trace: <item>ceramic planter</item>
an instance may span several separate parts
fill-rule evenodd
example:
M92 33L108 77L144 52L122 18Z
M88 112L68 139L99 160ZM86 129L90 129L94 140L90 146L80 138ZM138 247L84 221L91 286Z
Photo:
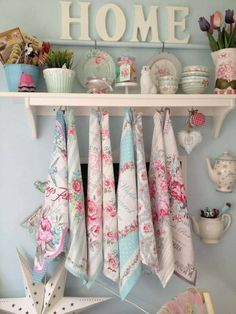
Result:
M210 218L200 217L200 221L196 221L195 217L191 216L192 223L194 232L199 236L204 243L210 244L214 244L218 243L223 234L227 231L231 224L232 220L230 215L228 214L223 214L223 215L217 218Z
M75 77L75 73L74 71L70 69L58 68L50 68L43 70L43 73L47 88L48 92L57 93L69 93L72 91L74 79Z
M213 61L215 65L215 88L214 92L218 94L236 94L236 48L226 48L214 52L211 54L212 56Z

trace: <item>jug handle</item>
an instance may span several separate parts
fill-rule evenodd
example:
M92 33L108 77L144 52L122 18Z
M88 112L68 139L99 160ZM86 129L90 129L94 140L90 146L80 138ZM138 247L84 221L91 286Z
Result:
M224 232L223 230L224 234L229 228L232 222L232 220L231 215L227 214L224 214L221 216L223 221L225 225L224 226Z

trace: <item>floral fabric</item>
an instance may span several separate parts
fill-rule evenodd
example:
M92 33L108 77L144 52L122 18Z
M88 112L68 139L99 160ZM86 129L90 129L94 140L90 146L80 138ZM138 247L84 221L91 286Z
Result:
M195 289L192 288L187 291L178 295L172 300L168 302L159 310L157 314L207 314L203 300L203 299L200 293Z
M103 265L103 246L102 239L103 235L102 220L102 175L101 152L101 142L100 121L99 114L96 110L92 110L90 115L89 128L89 145L88 168L88 175L87 198L87 221L88 243L88 283L87 285L89 288L94 281L101 270Z
M178 152L176 142L170 117L168 109L167 109L163 131L164 145L166 156L167 177L169 196L170 194L170 204L171 226L173 242L175 265L175 273L183 279L190 283L195 284L197 271L196 270L194 259L194 254L191 235L189 214L187 207L187 201L184 183L183 180L180 162L178 156Z
M153 225L151 209L148 182L147 171L146 166L144 146L143 138L143 134L142 113L134 113L134 122L133 127L135 148L135 152L137 173L137 181L138 213L139 235L140 254L141 262L156 271L158 266L158 262L156 244Z
M117 213L116 205L115 184L113 166L111 143L110 139L109 120L109 116L108 112L101 112L101 130L102 152L102 174L103 194L102 200L103 222L103 251L104 261L103 272L106 277L114 281L118 281L119 277L119 263L118 240L118 236Z
M44 196L44 203L42 211L38 230L36 234L36 239L37 243L36 254L34 264L34 278L36 282L42 281L41 280L45 274L47 262L56 257L61 253L64 247L65 240L65 236L68 230L69 225L68 214L68 205L69 195L67 183L67 177L68 173L67 164L66 130L66 128L63 111L58 110L56 117L56 121L54 133L54 141L53 150L51 158L51 162L49 166L47 184Z
M131 113L128 108L125 113L121 138L120 149L120 160L119 177L117 193L118 227L119 250L120 266L120 279L119 277L120 295L124 300L139 278L141 274L141 266L140 255L137 210L137 200L136 177L134 153L134 148Z
M175 264L173 248L172 234L170 222L170 207L168 190L166 165L161 120L160 114L157 111L154 116L154 127L151 152L149 174L149 180L151 204L152 214L154 226L158 256L159 268L155 270L164 288L175 270Z
M78 143L75 120L72 109L68 109L66 112L67 134L67 143L68 165L68 179L69 201L69 223L70 227L69 232L68 252L66 258L65 265L66 269L74 275L81 278L84 283L87 279L87 242L85 218L84 198L83 185L81 171L79 150Z

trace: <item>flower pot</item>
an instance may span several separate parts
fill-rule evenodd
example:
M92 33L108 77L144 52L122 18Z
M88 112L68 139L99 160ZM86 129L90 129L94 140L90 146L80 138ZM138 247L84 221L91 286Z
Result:
M218 243L223 234L227 231L231 224L232 220L230 215L228 214L223 214L222 216L215 218L210 218L200 217L200 221L196 221L195 217L191 216L192 223L194 232L199 236L204 243L210 244L214 244Z
M74 71L70 69L58 68L50 68L43 70L43 73L47 88L48 92L61 93L70 93L72 90L75 73Z
M212 56L213 61L215 65L215 88L214 93L221 94L236 94L236 48L226 48L214 52L211 54Z
M6 79L8 86L9 91L12 92L16 92L18 91L18 87L22 73L27 73L32 75L33 81L33 82L37 88L37 83L38 85L40 71L38 66L26 64L5 64L4 67Z

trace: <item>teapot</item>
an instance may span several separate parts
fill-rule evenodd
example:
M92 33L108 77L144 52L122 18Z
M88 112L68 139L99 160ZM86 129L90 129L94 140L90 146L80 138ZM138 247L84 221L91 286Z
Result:
M232 156L228 152L224 152L220 157L216 159L214 166L214 168L212 168L211 164L208 158L206 159L207 163L209 176L212 181L217 184L217 191L224 192L232 192L233 186L236 180L236 157Z
M232 221L231 216L232 215L226 214L222 214L222 215L216 218L210 218L200 217L199 221L196 220L194 216L191 216L192 226L193 226L193 230L201 239L204 243L210 244L214 244L218 243L222 235L227 231L230 226Z

